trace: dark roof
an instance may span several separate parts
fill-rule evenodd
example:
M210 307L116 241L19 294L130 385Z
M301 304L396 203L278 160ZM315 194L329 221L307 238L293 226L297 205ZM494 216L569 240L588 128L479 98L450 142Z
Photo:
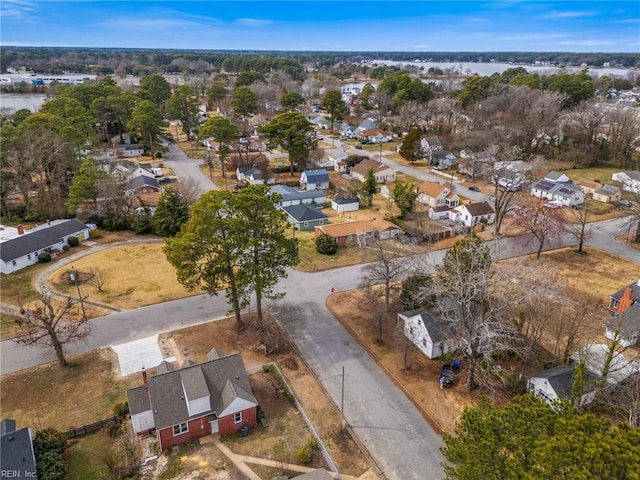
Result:
M134 190L140 187L145 186L151 186L160 189L158 181L154 178L149 177L144 175L139 175L139 176L132 178L129 183L130 190Z
M465 206L472 216L488 215L489 214L494 213L494 211L490 204L486 202L479 202L477 203L472 203L465 205Z
M0 247L0 259L5 262L8 262L19 258L31 253L53 247L60 243L63 237L80 232L88 228L76 218L59 222L49 226L41 226L36 229L26 232L22 235L3 242Z
M357 197L351 198L341 197L337 197L332 200L332 201L339 205L342 205L355 203L359 203L359 199Z
M3 472L15 472L15 478L26 478L36 478L36 467L31 434L29 427L25 427L18 430L15 429L15 421L10 419L3 419L2 422L0 441L0 470Z
M550 181L544 180L540 180L535 184L533 188L535 189L547 191L553 188L556 184Z
M166 361L162 361L156 368L156 372L157 374L166 373L175 370L175 363Z
M301 480L332 480L334 477L324 469L318 469L295 477L296 479Z
M421 312L420 317L433 343L442 342L446 337L445 332L451 330L452 323L443 318L437 310L432 308Z
M614 318L608 323L607 328L608 329L615 332L617 331L621 337L628 338L638 334L640 331L640 303L635 302L622 315L616 314Z
M252 393L247 374L240 354L237 353L192 366L184 367L178 370L156 375L148 379L148 390L141 387L131 389L127 392L131 414L140 413L151 409L154 414L155 429L163 429L190 420L185 393L192 399L210 396L210 402L211 410L197 414L201 416L214 413L220 413L236 398L242 398L253 403L258 404ZM148 396L148 406L138 395L146 391Z
M312 221L324 219L328 218L325 214L318 210L314 208L310 207L305 204L298 204L285 207L283 209L287 214L299 222L306 221Z
M303 172L306 176L307 180L309 183L321 181L328 181L329 178L327 170L323 169L316 169L314 170L307 170Z
M640 278L639 280L630 284L626 287L619 290L610 296L612 298L617 300L621 299L626 289L628 288L632 290L632 302L640 302Z
M573 381L573 373L578 363L576 363L569 365L563 365L544 371L532 376L534 378L539 378L546 379L552 387L558 397L558 398L565 399L571 398ZM593 389L593 382L599 378L588 371L586 368L584 374L585 386L585 393Z
M143 385L139 387L133 388L127 391L127 398L129 406L129 409L132 415L147 411L151 409L148 391Z

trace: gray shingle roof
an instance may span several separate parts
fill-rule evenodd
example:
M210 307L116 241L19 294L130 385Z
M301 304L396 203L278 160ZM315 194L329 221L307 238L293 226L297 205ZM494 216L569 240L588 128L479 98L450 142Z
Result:
M72 219L55 223L50 226L41 226L37 230L27 231L22 235L4 242L0 245L0 259L5 262L12 261L30 253L39 252L47 248L52 248L58 246L62 238L69 235L78 233L88 228L83 223L76 219Z
M198 414L198 417L213 413L220 413L235 398L243 398L257 405L257 401L251 392L251 386L240 354L237 353L192 366L182 368L178 370L156 375L148 379L148 390L141 387L131 389L127 392L131 414L135 414L151 409L154 414L155 429L162 429L185 422L190 419L187 407L187 401L184 397L184 392L188 388L192 395L210 396L211 410ZM148 409L144 401L144 391L148 396ZM188 384L183 390L183 380ZM195 385L191 383L195 379ZM204 389L206 385L206 394Z
M335 197L332 201L339 205L346 205L355 203L359 203L359 199L357 197L353 198L339 197Z
M272 193L276 193L282 196L281 202L285 202L298 200L313 199L321 199L324 201L324 190L301 191L285 185L274 185L269 188Z
M179 373L182 384L188 400L190 401L207 396L209 396L209 391L202 369L197 365L192 368L182 368Z
M282 208L286 213L294 219L299 222L306 221L312 221L324 219L328 218L325 214L318 210L308 206L305 204L298 204L285 207Z
M626 287L619 290L610 296L612 298L617 300L621 299L626 289L628 288L632 290L632 302L640 302L640 279L639 281L634 282Z
M571 393L573 381L573 373L578 363L575 363L571 365L563 365L547 370L535 375L531 377L546 379L553 388L559 398L563 399L567 399L571 398ZM585 381L585 393L594 389L593 382L599 378L585 369L584 379Z
M617 331L621 337L628 338L638 334L640 331L640 303L635 302L621 316L617 315L608 323L607 328L612 331Z
M0 469L3 474L6 472L15 473L16 478L19 472L20 478L36 478L36 467L31 434L30 429L27 427L17 430L15 428L15 421L8 419L2 419L2 434L0 437Z
M443 319L439 312L435 309L428 309L420 313L420 317L433 343L441 342L446 339L446 332L451 329L451 323L445 319Z
M479 202L477 203L472 203L465 205L467 209L473 217L474 216L487 215L495 212L494 211L490 204L486 202Z
M135 177L130 180L129 185L130 190L134 190L140 187L145 186L150 186L155 188L160 189L158 181L154 178L149 177L144 175L139 176Z
M307 170L303 172L306 176L308 183L323 182L329 181L328 171L324 169L316 169L314 170Z

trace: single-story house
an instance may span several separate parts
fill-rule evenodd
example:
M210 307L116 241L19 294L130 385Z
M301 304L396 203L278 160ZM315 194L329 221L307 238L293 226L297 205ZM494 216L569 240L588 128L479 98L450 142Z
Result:
M142 372L144 385L127 390L131 420L135 434L154 431L160 451L212 434L222 436L239 431L245 426L251 427L257 424L257 401L253 394L241 355L238 353L216 358L203 363L185 366L179 369L155 375L147 378L146 371Z
M374 129L363 130L359 132L358 137L362 142L375 144L389 142L392 140L392 136L389 134L378 128L372 128Z
M341 197L337 197L332 199L331 208L337 212L341 214L348 212L355 211L359 210L359 200L357 197L351 198Z
M451 215L450 212L452 208L446 205L434 207L429 208L427 214L430 219L435 220L449 219Z
M577 362L567 365L563 365L549 369L529 377L527 387L527 391L543 399L551 404L559 400L570 400L572 395L573 377ZM599 378L585 368L584 380L585 385L584 392L580 399L579 404L582 406L591 403L595 397L594 382Z
M387 182L389 183L386 183L380 187L380 195L384 197L392 200L393 198L393 193L396 184L392 182Z
M396 175L394 169L372 159L365 159L360 162L351 168L351 176L363 182L364 181L369 170L372 169L377 183L395 182Z
M443 320L436 309L423 309L406 312L398 313L398 317L403 323L404 335L423 353L430 359L435 359L446 353L451 349L446 341L446 333L451 327L450 322Z
M425 157L430 159L433 152L443 149L443 145L438 137L434 136L425 136L420 139L421 151Z
M287 215L289 223L293 225L295 229L303 231L312 230L317 226L328 224L328 217L321 211L306 204L298 204L281 208Z
M329 129L330 125L330 120L329 120L322 115L318 113L319 114L314 114L307 117L310 123L311 123L317 128L327 130L325 129Z
M33 436L29 426L17 430L15 420L5 418L0 421L0 477L7 478L26 478L37 479L36 463L33 445Z
M313 170L306 170L301 173L300 180L300 187L308 191L313 190L323 190L328 189L330 185L328 172L324 169L317 169Z
M391 239L397 237L401 232L400 228L396 225L385 220L374 219L370 221L365 220L361 221L350 221L341 223L329 224L315 227L315 236L317 237L322 234L328 234L337 240L339 246L345 246L352 245L365 246L377 240L382 240Z
M282 197L279 203L280 208L292 205L305 204L314 204L323 205L325 201L325 195L323 190L302 191L285 185L277 184L270 187L270 193L274 193L279 195Z
M73 219L52 221L29 230L25 230L22 224L15 228L6 226L0 226L0 273L9 274L33 264L37 263L38 256L42 251L53 252L60 251L67 242L69 237L76 237L81 241L89 239L89 228L79 220Z
M267 166L266 171L267 182L265 182L263 169L259 166L251 165L244 165L236 168L236 177L239 181L243 181L253 185L274 184L275 182L272 171Z
M640 170L636 170L632 171L627 171L619 172L612 174L612 179L613 181L621 183L623 190L628 191L635 193L640 193Z
M456 207L459 203L459 198L457 194L451 192L449 186L436 182L425 181L420 186L419 184L417 200L420 204L432 207L436 207L445 205L449 207Z
M136 195L147 194L157 192L161 192L162 188L156 178L152 176L150 177L146 175L139 175L131 178L128 183L126 190L126 194L129 196Z
M585 195L593 194L598 189L602 188L602 184L596 181L583 180L580 184L579 187Z
M601 188L596 189L592 194L592 200L607 203L611 203L621 199L621 191L617 186L604 184Z
M561 202L565 206L574 206L584 203L584 192L576 185L564 174L557 172L549 172L544 179L537 181L531 188L531 195L538 198Z
M487 202L478 202L458 206L449 210L449 218L457 223L461 223L469 227L471 227L479 223L491 224L495 222L495 212L492 206Z

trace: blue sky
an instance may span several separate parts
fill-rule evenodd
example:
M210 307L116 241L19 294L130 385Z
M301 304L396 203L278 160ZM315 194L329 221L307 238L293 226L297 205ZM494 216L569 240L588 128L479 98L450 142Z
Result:
M340 1L336 0L267 2L250 0L223 2L197 1L104 1L0 0L0 45L80 47L160 48L228 50L359 51L478 51L640 52L640 1L554 1L532 0L482 1Z

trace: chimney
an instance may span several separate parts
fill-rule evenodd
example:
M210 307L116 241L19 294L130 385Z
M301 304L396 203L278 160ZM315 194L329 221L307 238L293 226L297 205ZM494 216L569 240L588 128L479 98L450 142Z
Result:
M24 233L24 228L22 224L18 224L16 228L17 228L18 235L23 235Z
M633 291L627 287L624 291L621 297L616 310L616 313L622 314L632 305L633 301L632 302Z
M142 372L143 386L146 390L148 388L147 373L145 369L143 368Z

